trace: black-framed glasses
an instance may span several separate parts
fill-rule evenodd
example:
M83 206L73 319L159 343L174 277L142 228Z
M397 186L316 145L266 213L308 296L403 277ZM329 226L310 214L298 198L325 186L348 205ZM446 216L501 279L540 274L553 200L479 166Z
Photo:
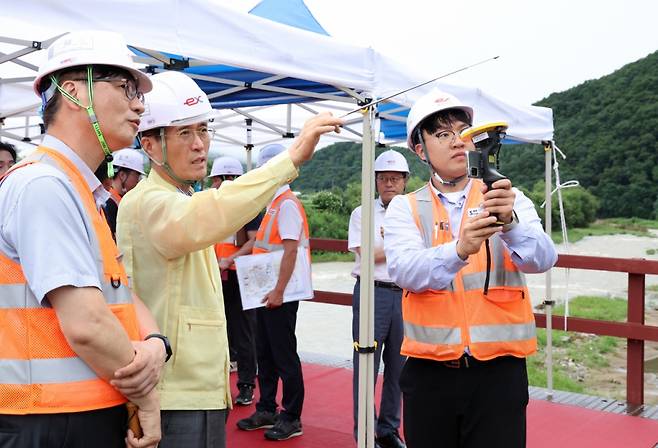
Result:
M143 92L139 91L136 81L134 79L122 78L112 78L106 77L104 78L92 78L92 81L97 82L107 82L112 84L116 87L123 88L125 94L128 100L131 101L136 98L143 104L144 102L144 96ZM87 78L81 78L77 79L74 79L74 81L82 81L87 82Z

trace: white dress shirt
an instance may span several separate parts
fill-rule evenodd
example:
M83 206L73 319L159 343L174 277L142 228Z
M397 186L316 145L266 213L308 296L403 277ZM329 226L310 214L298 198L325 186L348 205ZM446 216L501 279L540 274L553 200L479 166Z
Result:
M387 209L384 225L384 244L390 278L401 287L417 293L429 289L441 290L447 287L460 269L469 264L457 256L456 247L464 205L472 184L470 181L462 192L445 194L441 193L430 184L433 193L438 195L449 216L449 225L453 238L451 242L430 248L425 247L422 237L413 217L408 197L402 195L394 197ZM515 197L514 209L518 217L519 223L509 231L498 235L510 252L512 260L519 270L526 273L537 273L544 272L552 267L557 259L557 252L551 239L544 231L533 204L522 192L514 187Z
M352 271L352 276L356 278L360 273L361 257L356 251L361 245L361 219L362 207L358 206L353 211L350 217L348 236L348 250L355 253L355 265ZM374 242L373 249L383 249L384 245L383 232L384 220L386 211L380 198L374 200ZM374 280L385 282L391 282L391 278L389 277L386 262L375 263L374 276Z

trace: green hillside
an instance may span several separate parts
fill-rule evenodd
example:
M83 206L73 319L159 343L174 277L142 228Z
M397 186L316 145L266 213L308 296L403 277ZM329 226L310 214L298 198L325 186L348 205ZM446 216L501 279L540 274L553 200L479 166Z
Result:
M562 181L576 179L600 200L599 217L633 217L652 218L656 216L658 187L658 51L645 58L625 66L611 74L596 80L589 81L563 92L553 94L536 104L553 108L556 144L568 155L566 160L559 159ZM348 183L360 180L360 145L349 143L338 143L318 151L311 162L304 167L293 188L306 192L345 187ZM540 145L506 145L501 152L501 171L510 177L514 184L531 190L536 182L543 180L544 152ZM427 169L405 148L394 148L402 152L410 163L412 175L427 179ZM378 155L386 148L377 148Z
M349 183L361 181L361 144L342 142L325 147L316 152L312 160L301 168L300 176L293 184L294 189L306 193L337 188L344 189ZM428 169L410 150L400 147L381 147L376 149L376 156L389 149L395 149L404 155L408 162L412 176L428 178Z

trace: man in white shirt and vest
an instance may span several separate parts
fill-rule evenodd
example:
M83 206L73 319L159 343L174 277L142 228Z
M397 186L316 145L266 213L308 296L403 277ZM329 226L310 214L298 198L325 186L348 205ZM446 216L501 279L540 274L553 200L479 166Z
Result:
M271 440L283 440L302 435L301 415L304 398L304 387L301 363L297 351L297 341L295 333L299 301L283 302L284 291L293 273L298 254L298 247L305 248L310 262L309 234L306 214L301 203L286 184L278 189L272 201L268 206L258 231L253 254L279 251L283 253L275 287L263 300L265 307L257 309L257 338L258 378L260 396L255 413L237 423L238 427L243 430L266 429L264 437ZM257 164L261 166L272 158L285 151L284 146L277 144L272 144L261 148ZM279 378L283 384L281 412L277 413L276 398Z
M156 384L166 357L166 341L146 307L131 291L119 253L99 209L109 195L92 172L101 164L111 167L113 152L133 142L144 106L143 94L151 89L150 79L135 67L121 34L104 31L77 31L64 35L51 44L34 82L34 90L43 100L43 117L46 133L40 146L4 176L0 188L0 406L0 447L88 447L116 448L126 446L155 447L160 439L160 404ZM127 428L127 399L136 404L144 435L138 440Z
M473 109L449 94L434 90L418 100L411 109L407 120L408 146L430 167L431 177L426 186L410 194L394 198L387 210L384 241L389 273L393 281L404 289L402 306L405 335L400 353L408 358L401 376L405 440L409 448L442 447L452 448L491 447L519 448L525 446L528 394L525 358L536 351L535 325L531 302L523 273L539 273L550 269L557 261L557 253L549 236L545 234L532 202L505 179L494 182L490 191L481 181L467 178L466 151L474 150L474 144L461 134L473 124Z
M403 155L393 150L388 150L379 155L375 161L375 174L376 188L379 196L374 202L374 278L375 322L374 337L377 344L375 355L375 385L383 355L384 367L382 394L376 425L376 442L380 448L401 448L405 446L399 435L401 400L399 380L405 358L399 354L403 338L402 312L401 307L402 289L392 281L388 274L384 250L383 229L386 210L392 199L396 196L404 193L409 175L409 167ZM352 332L355 345L359 339L359 322L361 249L361 205L352 212L349 223L348 242L348 249L356 254L356 260L352 275L357 279L354 287ZM353 354L354 373L353 378L354 431L358 425L358 383L359 353L355 350Z

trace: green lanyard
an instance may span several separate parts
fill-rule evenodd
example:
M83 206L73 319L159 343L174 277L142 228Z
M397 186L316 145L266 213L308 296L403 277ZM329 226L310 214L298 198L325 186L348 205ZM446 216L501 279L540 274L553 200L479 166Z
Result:
M56 87L59 92L67 99L80 107L85 109L87 113L92 126L105 156L105 160L107 163L107 171L108 177L113 178L115 174L112 161L113 161L112 153L107 144L97 119L93 106L93 69L90 64L87 68L87 83L89 103L89 106L84 106L78 99L67 92L60 86L57 80L54 76L50 76L51 81Z

